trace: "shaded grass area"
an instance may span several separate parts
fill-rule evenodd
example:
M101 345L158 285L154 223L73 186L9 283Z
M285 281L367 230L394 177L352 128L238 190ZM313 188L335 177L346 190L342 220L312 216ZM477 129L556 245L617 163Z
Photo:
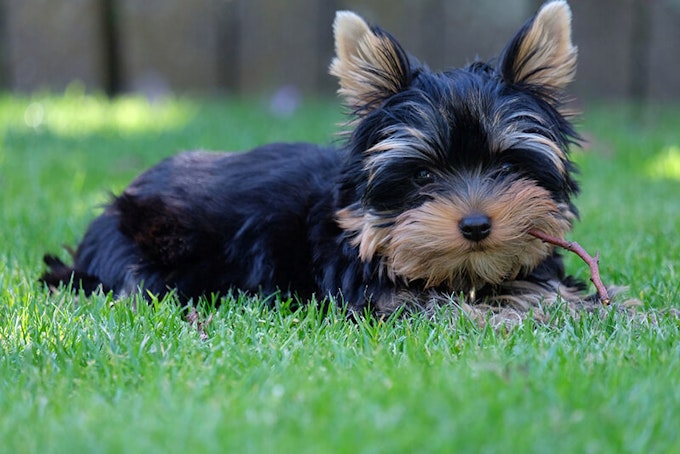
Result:
M226 296L217 313L205 301L204 317L213 314L204 342L171 301L156 301L151 306L126 300L111 307L110 296L50 295L36 283L44 251L60 252L62 243L74 245L111 191L119 191L141 170L178 150L199 148L237 150L276 140L330 142L341 118L335 102L307 101L293 117L276 117L261 100L222 99L217 101L174 99L152 105L132 97L114 102L73 92L64 96L0 97L0 203L3 215L0 233L0 437L7 452L440 452L465 451L506 452L673 452L680 448L677 429L680 425L680 322L664 310L680 306L680 285L677 274L680 263L680 174L677 170L680 108L658 106L640 123L630 123L626 105L592 105L579 126L589 144L576 157L581 169L582 196L577 200L582 219L571 236L590 251L600 250L603 281L630 286L628 296L641 299L651 321L633 321L621 313L572 319L558 307L553 309L553 325L527 323L511 331L494 331L451 316L445 308L432 319L416 316L402 319L346 321L341 309L296 308L287 300L256 301L236 295ZM587 270L576 257L567 257L570 272L587 278Z

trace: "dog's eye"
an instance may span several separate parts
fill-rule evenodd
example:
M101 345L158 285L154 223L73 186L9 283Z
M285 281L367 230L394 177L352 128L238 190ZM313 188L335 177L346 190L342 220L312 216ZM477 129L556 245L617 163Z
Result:
M425 169L418 169L414 175L414 179L417 184L421 186L431 183L434 179L433 174L429 170Z

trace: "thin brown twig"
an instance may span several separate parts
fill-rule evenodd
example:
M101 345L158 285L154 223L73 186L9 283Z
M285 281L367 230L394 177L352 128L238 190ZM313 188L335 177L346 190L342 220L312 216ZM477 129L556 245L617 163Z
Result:
M202 320L200 315L196 309L196 308L192 306L188 310L185 317L186 321L192 326L195 327L199 335L200 340L204 341L208 340L208 335L205 329L207 325L209 325L212 319L212 313L206 320Z
M551 236L541 231L535 229L531 229L527 233L543 241L563 248L576 254L589 266L591 274L591 279L597 291L599 298L603 305L609 305L611 301L606 287L601 280L598 266L599 260L599 252L595 254L595 257L591 256L585 249L576 242L563 240L563 239Z

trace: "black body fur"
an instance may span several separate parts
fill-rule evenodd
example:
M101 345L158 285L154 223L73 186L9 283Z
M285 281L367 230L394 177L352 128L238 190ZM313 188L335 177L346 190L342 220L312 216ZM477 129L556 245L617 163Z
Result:
M330 71L340 78L341 92L354 113L346 144L338 149L302 143L266 145L246 153L189 152L167 159L141 175L93 221L75 254L72 268L51 255L44 258L50 269L41 279L51 286L70 281L90 292L100 288L122 297L143 289L161 295L174 290L183 301L209 294L240 290L256 293L290 292L304 300L329 296L341 299L356 311L369 306L380 313L390 313L402 305L423 307L439 296L466 294L476 299L504 300L562 294L578 298L581 285L566 277L561 259L552 248L526 235L527 228L545 228L562 237L577 216L571 198L578 191L567 149L576 137L562 103L564 86L572 79L575 51L568 37L562 36L570 16L565 2L550 3L521 29L495 63L476 62L465 68L436 73L405 53L391 36L378 28L367 29L359 17L346 13L335 21L338 56ZM489 217L490 229L473 240L460 238L463 220ZM439 252L430 239L448 235L449 227L456 249ZM521 212L534 201L543 211ZM530 41L540 35L549 38L534 46ZM513 200L524 197L529 202L513 205Z

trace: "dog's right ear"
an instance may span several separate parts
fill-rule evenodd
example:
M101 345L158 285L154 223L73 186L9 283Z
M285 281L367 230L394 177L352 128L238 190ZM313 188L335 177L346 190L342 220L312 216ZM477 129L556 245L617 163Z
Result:
M330 65L330 74L338 77L340 84L339 94L343 96L347 105L358 115L364 115L377 107L387 98L405 89L410 83L411 70L408 56L394 38L379 28L372 28L357 14L347 11L338 11L334 23L335 46L336 56Z

